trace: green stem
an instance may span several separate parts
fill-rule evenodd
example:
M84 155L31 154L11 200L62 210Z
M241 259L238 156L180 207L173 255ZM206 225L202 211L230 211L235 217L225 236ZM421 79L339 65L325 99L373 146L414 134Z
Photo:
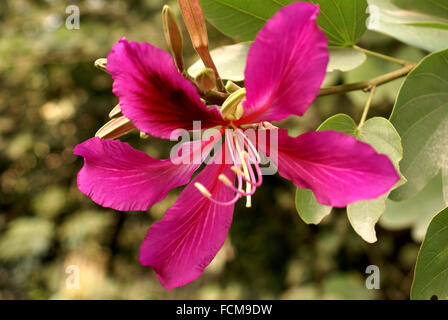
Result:
M369 97L366 103L361 119L359 123L358 128L359 129L363 126L367 118L368 112L369 112L376 89L376 86L372 86L370 89L370 92Z
M403 60L399 59L389 56L376 52L365 49L355 45L354 44L353 48L366 54L388 61L399 64L400 65L405 66L409 64L410 64L410 62Z

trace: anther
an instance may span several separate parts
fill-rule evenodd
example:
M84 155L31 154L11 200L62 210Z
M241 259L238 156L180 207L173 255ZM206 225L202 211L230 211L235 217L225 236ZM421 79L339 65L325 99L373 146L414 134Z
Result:
M207 188L200 183L196 182L195 184L194 182L194 185L204 196L209 198L211 197L211 193L207 190Z
M234 173L240 176L243 176L244 178L244 172L243 172L238 168L236 166L232 166L231 169Z
M224 174L220 174L218 177L219 180L225 184L225 185L230 187L234 185L232 183Z

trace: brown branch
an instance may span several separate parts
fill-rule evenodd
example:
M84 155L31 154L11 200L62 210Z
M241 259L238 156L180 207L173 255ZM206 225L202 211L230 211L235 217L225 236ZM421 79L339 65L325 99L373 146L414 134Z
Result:
M370 91L372 87L377 87L407 75L418 65L415 63L409 63L402 68L398 70L382 75L372 79L360 82L355 83L336 86L325 88L321 88L318 96L325 96L335 94L348 92L358 90L362 90L366 92Z

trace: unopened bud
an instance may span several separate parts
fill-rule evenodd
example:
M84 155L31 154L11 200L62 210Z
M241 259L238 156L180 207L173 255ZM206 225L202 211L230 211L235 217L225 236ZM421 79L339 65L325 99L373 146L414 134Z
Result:
M181 31L174 14L168 5L163 6L162 14L164 31L165 38L175 63L178 69L181 73L184 72L184 63L182 53L183 39Z
M119 116L123 116L122 115L121 109L119 104L117 104L110 112L108 116L112 119L113 118L115 118Z
M209 51L208 38L203 11L199 0L178 0L182 15L191 39L193 46L198 53L206 67L214 70L215 74L217 88L221 91L225 90L224 86Z
M136 129L130 120L123 116L121 116L112 119L108 122L96 132L95 136L100 138L107 139L115 139L120 137Z
M214 88L216 87L216 80L214 70L209 68L205 68L196 76L195 81L198 87L202 92L206 93L210 91Z
M103 71L107 72L106 65L107 67L107 59L105 58L100 58L98 59L94 62L94 66L99 69Z

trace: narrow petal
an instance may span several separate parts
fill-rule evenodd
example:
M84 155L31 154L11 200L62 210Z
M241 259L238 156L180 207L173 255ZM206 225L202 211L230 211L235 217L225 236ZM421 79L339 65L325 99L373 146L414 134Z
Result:
M224 206L215 204L199 192L193 184L198 182L205 186L216 200L227 201L233 197L233 192L217 179L220 174L224 174L233 179L234 175L227 164L221 164L209 163L205 168L182 192L176 202L165 214L162 220L156 223L149 229L140 251L140 262L146 266L150 266L154 269L159 280L166 289L170 289L184 285L194 280L201 275L204 269L213 259L222 246L225 240L232 221L234 205Z
M203 159L211 149L213 138L209 141L195 141L181 146L181 157L174 163L169 159L160 160L152 158L146 154L133 148L129 144L116 140L105 140L95 137L75 146L74 153L84 157L84 165L78 174L77 181L79 190L88 196L95 202L102 206L122 211L147 210L154 204L164 198L171 189L189 182L193 173L200 165L201 161L182 161L182 159L189 159L199 151Z
M107 58L107 70L111 73L113 80L113 92L118 97L122 112L140 130L151 135L162 138L169 138L174 129L180 129L193 130L193 121L201 121L202 129L213 127L223 123L222 117L217 107L209 108L201 101L199 95L193 85L179 73L168 53L148 43L129 42L124 38L117 43L113 47Z
M361 200L374 199L387 192L393 187L400 178L389 158L376 152L371 146L348 135L334 131L310 132L295 138L289 137L286 130L278 130L278 146L268 143L264 145L259 144L260 151L271 156L278 168L279 174L285 178L291 180L297 187L311 189L314 193L319 203L335 207L343 207L351 203Z
M329 58L327 47L327 38L317 25L316 20L319 13L319 7L311 3L297 2L286 6L275 14L260 31L250 49L245 74L245 84L247 92L246 99L244 103L244 114L241 123L254 123L260 121L277 121L292 115L303 115L318 93L326 73L326 69Z

